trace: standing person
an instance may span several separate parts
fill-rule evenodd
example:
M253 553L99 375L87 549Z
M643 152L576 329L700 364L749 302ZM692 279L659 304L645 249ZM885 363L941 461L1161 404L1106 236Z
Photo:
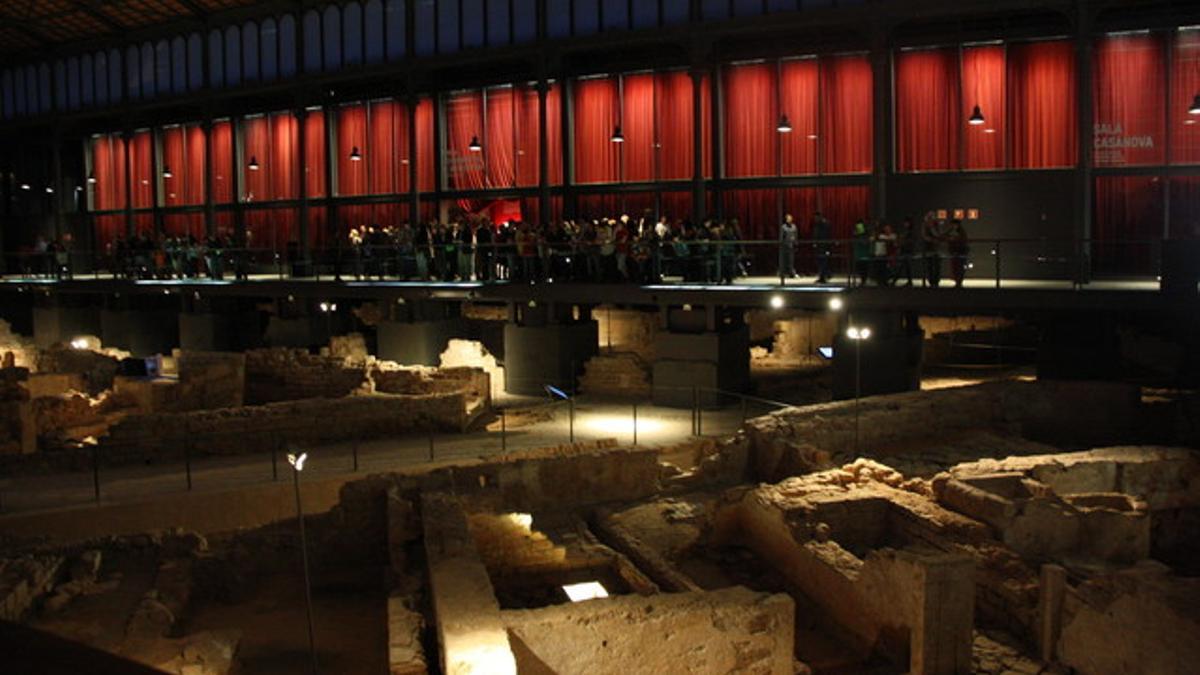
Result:
M470 281L475 267L475 230L473 221L465 221L461 226L458 232L458 272L462 281Z
M870 272L871 248L871 238L864 220L859 218L854 225L854 237L852 247L853 266L860 286L865 286Z
M627 216L622 216L621 220L617 222L613 234L616 264L617 273L621 281L628 281L630 278L628 267L628 261L630 250L630 235Z
M917 251L917 235L911 216L904 220L899 237L899 256L895 279L899 280L902 276L906 279L905 286L910 288L913 284L913 259Z
M926 214L922 222L921 239L924 245L926 278L930 286L936 288L940 285L941 269L940 247L943 236L942 227L932 211Z
M494 250L492 246L493 240L493 226L490 220L485 219L476 230L475 234L476 242L476 279L483 281L491 281L494 277Z
M950 256L951 271L956 289L963 286L969 250L969 244L966 232L960 219L956 218L950 221L950 225L945 237L948 244L948 252Z
M795 269L795 249L798 236L798 230L791 214L786 214L784 220L779 229L779 278L789 278L798 276Z
M517 253L521 261L521 280L530 283L535 283L535 271L537 256L537 238L528 223L522 222L519 227L516 234Z
M893 282L892 273L896 251L897 236L890 224L885 224L877 227L874 237L873 254L874 275L877 285L882 287L889 285Z
M811 236L813 240L816 259L817 273L816 283L820 284L825 283L829 280L829 263L831 252L832 224L823 215L819 210L813 213Z
M418 222L413 233L413 242L416 273L417 278L422 281L428 280L429 276L429 268L430 246L432 242L430 227L428 222Z

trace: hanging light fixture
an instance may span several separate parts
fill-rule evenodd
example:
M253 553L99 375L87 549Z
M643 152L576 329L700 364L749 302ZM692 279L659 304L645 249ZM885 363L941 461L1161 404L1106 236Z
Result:
M47 194L53 194L54 192L54 188L50 186L48 186L44 189Z
M165 179L169 179L173 177L173 174L168 165L164 165L162 172L162 177Z
M793 129L791 124L786 114L782 114L779 120L777 127L777 131L780 133L790 133Z
M256 156L252 156L248 164L248 169L252 171L258 171L260 167L257 161Z
M30 184L26 183L22 183L20 186L21 189L27 191L31 190L31 188Z
M985 119L982 113L980 106L978 104L974 106L972 113L968 119L968 123L976 126L985 124Z
M357 146L354 146L351 151L349 157L350 161L362 161L362 156Z
M1194 98L1188 110L1188 114L1193 115L1200 115L1200 93L1197 93Z
M482 146L479 141L478 136L473 136L468 146L469 151L474 152L482 152Z
M624 138L622 130L621 125L618 124L614 126L613 132L609 140L614 143L623 143L625 139Z
M88 175L86 180L88 184L93 185L97 183L97 179L94 172Z

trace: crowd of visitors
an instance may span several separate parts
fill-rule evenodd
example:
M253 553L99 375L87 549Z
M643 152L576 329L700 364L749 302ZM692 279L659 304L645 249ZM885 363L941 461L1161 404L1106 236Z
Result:
M919 278L922 286L937 287L941 284L943 260L948 260L951 277L956 288L962 287L969 263L969 242L961 219L939 219L932 212L925 214L919 227L909 217L904 220L898 231L890 224L876 221L869 228L863 219L855 223L853 235L852 256L854 263L854 276L860 286L872 282L881 287L901 285L908 287L914 286L914 277Z
M203 239L190 235L153 237L143 232L137 236L115 238L108 246L106 253L114 275L130 279L205 278L220 280L228 274L239 280L247 278L249 267L248 238L240 243L232 233L225 232Z

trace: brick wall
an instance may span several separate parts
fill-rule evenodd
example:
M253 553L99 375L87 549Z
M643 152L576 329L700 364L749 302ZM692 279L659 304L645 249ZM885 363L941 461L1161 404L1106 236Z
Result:
M344 358L338 356L314 355L302 349L272 348L247 351L245 357L245 403L249 405L314 398L337 398L346 396L366 386L368 378L366 365L347 366Z

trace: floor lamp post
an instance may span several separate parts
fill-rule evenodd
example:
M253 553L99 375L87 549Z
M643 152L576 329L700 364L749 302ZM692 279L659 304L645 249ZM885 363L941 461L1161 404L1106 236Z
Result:
M859 452L860 425L859 421L861 390L861 343L870 338L871 332L870 327L862 327L850 326L847 331L847 337L855 343L855 377L854 438L854 450L856 457Z
M299 531L304 585L309 648L311 661L311 671L313 675L317 675L318 671L311 592L311 584L307 548L306 533L300 493L300 474L304 467L307 457L307 453L294 454L290 452L287 456L288 463L293 467L293 480Z

